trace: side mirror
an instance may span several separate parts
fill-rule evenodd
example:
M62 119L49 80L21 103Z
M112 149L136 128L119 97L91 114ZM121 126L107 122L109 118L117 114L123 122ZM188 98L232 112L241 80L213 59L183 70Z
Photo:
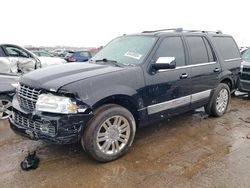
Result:
M151 67L154 72L159 71L157 70L170 69L175 69L176 67L176 62L175 57L159 57L157 61L155 62L157 63L152 64Z

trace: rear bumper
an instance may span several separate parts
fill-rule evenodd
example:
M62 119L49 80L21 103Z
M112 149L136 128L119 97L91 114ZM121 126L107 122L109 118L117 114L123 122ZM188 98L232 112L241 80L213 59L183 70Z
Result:
M19 104L15 96L13 102L13 111L12 115L9 119L10 126L12 130L16 133L26 137L33 140L42 140L46 142L57 144L69 144L79 142L82 135L85 127L87 123L93 115L91 114L77 114L67 115L47 113L35 112L28 112L20 108Z

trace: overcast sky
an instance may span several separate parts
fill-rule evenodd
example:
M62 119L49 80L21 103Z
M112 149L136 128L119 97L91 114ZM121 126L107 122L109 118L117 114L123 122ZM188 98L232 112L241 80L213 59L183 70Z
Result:
M1 18L0 25L0 43L10 43L22 45L43 45L50 46L61 45L93 47L104 45L112 39L123 34L136 33L145 30L153 30L157 29L182 27L186 29L221 30L225 33L233 35L239 45L250 45L250 31L249 16L250 18L249 0L226 1L222 0L208 0L204 1L200 0L146 0L88 0L72 0L68 1L64 0L2 0L0 3L0 14Z

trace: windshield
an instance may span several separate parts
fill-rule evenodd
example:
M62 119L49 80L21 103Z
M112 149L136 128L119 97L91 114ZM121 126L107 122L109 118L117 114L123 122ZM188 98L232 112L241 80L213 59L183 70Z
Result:
M242 56L244 61L250 62L250 48L244 52Z
M145 58L149 51L153 46L155 44L156 38L151 36L123 36L118 38L117 38L112 41L99 52L92 58L93 61L105 59L115 61L121 64L128 65L137 65L142 63L144 58Z

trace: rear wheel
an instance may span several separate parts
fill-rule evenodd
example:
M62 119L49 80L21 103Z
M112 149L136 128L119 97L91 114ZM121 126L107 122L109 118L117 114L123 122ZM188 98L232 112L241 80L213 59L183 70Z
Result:
M226 111L230 102L230 90L228 85L224 83L220 83L215 91L211 100L211 106L210 113L212 116L219 117L223 115Z
M11 115L12 111L12 101L11 103L12 99L11 98L5 95L1 95L0 98L0 120L6 119Z
M108 104L101 107L94 112L94 116L88 124L81 141L83 147L89 155L98 161L102 162L106 162L114 160L120 157L126 153L132 144L135 134L136 130L136 126L134 118L132 114L126 109L120 106L112 104Z

